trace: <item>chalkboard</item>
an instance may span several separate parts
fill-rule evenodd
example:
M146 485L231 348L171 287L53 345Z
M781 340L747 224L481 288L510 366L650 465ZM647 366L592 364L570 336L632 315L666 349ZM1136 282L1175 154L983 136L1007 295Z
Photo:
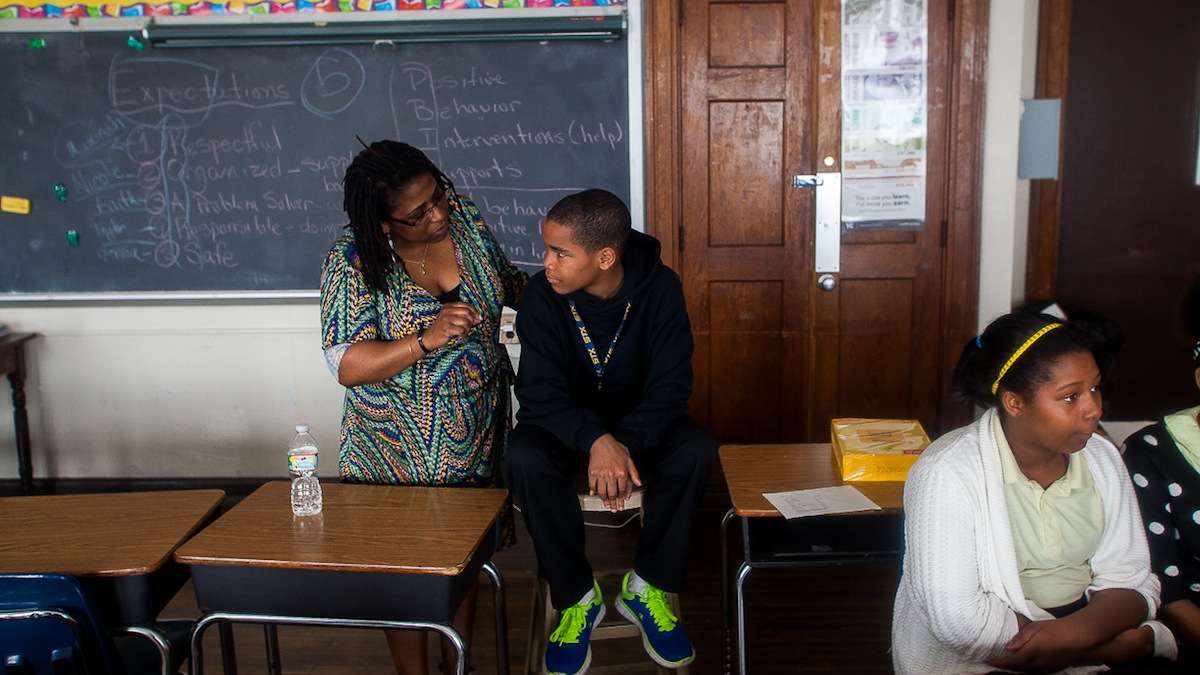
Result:
M575 190L603 186L628 201L631 189L627 55L625 42L521 42L359 46L134 50L122 33L51 34L44 49L28 45L28 35L0 35L0 119L0 193L32 200L30 214L0 213L0 298L22 294L133 292L316 290L323 256L345 225L340 180L359 146L355 139L395 138L422 147L464 193L473 198L512 260L528 270L541 266L540 219L555 201ZM67 188L65 202L56 197L56 182Z

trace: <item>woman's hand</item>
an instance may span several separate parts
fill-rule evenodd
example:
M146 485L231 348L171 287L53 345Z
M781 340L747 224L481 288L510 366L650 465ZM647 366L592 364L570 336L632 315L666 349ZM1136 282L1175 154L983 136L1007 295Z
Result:
M480 314L474 307L458 301L444 305L434 322L422 335L422 341L427 349L431 351L441 348L453 339L465 335L483 320Z

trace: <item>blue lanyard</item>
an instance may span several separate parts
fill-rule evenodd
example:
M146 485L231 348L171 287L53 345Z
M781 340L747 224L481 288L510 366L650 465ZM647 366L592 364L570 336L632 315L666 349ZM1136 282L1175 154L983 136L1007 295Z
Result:
M569 300L569 306L586 350L590 356L597 379L597 390L603 390L603 377L604 371L611 358L618 339L626 322L632 306L631 302L627 302L623 317L615 332L603 361L599 359L596 349L583 320L578 311L574 300Z

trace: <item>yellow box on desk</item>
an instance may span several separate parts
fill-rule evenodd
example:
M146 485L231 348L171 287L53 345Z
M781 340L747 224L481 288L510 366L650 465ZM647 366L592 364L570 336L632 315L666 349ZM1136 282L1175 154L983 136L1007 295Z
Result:
M833 449L843 480L848 481L904 481L910 468L930 442L920 422L915 420L892 420L857 418L838 418L831 421L831 440Z

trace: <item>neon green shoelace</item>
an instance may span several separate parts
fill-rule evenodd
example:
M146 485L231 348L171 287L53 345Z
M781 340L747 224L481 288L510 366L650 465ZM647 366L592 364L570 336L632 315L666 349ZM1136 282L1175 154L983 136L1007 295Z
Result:
M655 624L661 632L667 632L672 631L678 622L678 618L671 611L666 592L648 584L644 591L640 594L648 609Z
M578 643L586 622L587 607L579 605L574 605L563 612L558 625L549 638L551 642L562 644L574 644Z

